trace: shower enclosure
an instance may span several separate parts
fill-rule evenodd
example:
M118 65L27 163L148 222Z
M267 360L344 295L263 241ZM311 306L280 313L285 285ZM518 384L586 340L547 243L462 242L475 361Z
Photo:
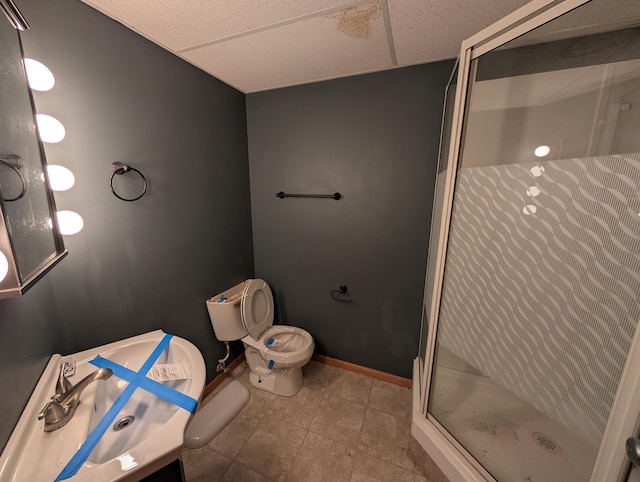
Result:
M625 451L625 440L638 436L640 408L640 340L636 328L640 319L640 3L636 0L533 0L516 12L464 42L447 90L429 252L420 351L414 367L414 436L451 480L542 481L627 481L630 464Z

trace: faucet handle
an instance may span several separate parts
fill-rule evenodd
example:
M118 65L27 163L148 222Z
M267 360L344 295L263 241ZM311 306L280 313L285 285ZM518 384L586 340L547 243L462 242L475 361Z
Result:
M64 409L58 402L54 401L48 401L45 405L41 411L38 415L38 420L42 420L44 418L48 419L45 421L49 422L50 419L59 419L65 413Z
M59 403L54 400L47 403L38 415L38 420L45 419L44 428L44 432L52 432L64 426L72 417L75 411L75 406L71 407L64 407Z
M68 379L64 375L64 365L62 366L56 387L56 393L44 407L38 416L39 420L45 419L44 428L45 432L55 431L65 425L73 416L80 401L80 397L83 391L93 382L100 380L104 380L112 376L112 370L108 368L101 368L88 375L76 384L72 386Z
M55 395L51 398L58 402L63 398L66 393L70 391L73 386L70 381L66 378L65 373L67 369L67 362L64 362L61 364L59 376L56 384Z

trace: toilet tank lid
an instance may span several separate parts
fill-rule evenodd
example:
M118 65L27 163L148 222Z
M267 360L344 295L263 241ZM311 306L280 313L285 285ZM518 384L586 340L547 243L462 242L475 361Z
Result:
M255 279L248 281L244 289L241 301L241 317L246 329L248 333L253 339L258 340L267 329L273 325L274 315L274 302L272 293L268 284L263 279Z
M241 382L234 380L205 404L199 407L185 432L185 447L193 449L200 448L206 445L227 426L248 402L250 398L250 394L247 388Z

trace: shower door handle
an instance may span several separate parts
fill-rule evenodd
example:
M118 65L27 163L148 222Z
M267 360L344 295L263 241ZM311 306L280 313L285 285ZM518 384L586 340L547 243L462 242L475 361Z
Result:
M640 467L640 439L633 437L631 437L626 440L626 452L628 457L634 466Z

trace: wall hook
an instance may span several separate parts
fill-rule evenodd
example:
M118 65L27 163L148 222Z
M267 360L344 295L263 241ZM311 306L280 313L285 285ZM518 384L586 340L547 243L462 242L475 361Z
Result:
M350 303L353 301L348 294L348 290L346 285L340 285L338 289L335 289L331 291L330 295L333 300L337 301Z

